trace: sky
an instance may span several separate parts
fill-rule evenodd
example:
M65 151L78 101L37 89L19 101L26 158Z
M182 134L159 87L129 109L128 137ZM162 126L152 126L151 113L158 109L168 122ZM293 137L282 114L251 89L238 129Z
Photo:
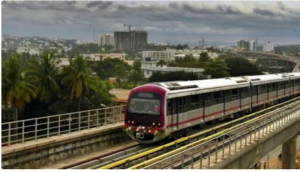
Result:
M102 34L111 34L115 31L127 31L129 27L124 27L124 24L142 25L144 26L132 26L131 30L144 30L148 31L148 42L155 42L186 43L197 43L204 37L207 42L219 41L236 43L239 40L254 40L257 36L260 42L272 41L276 44L300 44L300 1L281 2L269 1L212 1L166 1L162 2L156 1L69 1L2 1L1 9L2 27L2 34L8 34L14 36L36 36L85 40L93 40L93 26L95 26L95 40Z

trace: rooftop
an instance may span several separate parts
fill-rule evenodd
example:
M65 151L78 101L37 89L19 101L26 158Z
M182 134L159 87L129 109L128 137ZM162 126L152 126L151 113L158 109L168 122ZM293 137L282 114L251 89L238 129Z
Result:
M178 71L193 72L204 72L204 69L200 68L191 68L175 67L169 67L163 66L165 67L141 67L142 70L146 70L159 71L163 71L167 72Z

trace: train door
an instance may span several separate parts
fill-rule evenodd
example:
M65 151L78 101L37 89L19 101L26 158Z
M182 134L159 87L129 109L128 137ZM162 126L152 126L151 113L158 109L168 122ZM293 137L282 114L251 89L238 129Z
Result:
M188 101L187 97L182 97L178 98L178 113L177 117L178 127L180 129L186 128L186 127L191 125L191 123L185 123L185 120L186 122L188 118L187 105L187 99ZM179 125L180 124L182 125Z
M178 128L178 110L179 112L178 108L179 110L178 105L178 98L173 98L172 100L171 98L172 113L170 121L171 125L172 123L171 127L172 125L172 130L177 130Z

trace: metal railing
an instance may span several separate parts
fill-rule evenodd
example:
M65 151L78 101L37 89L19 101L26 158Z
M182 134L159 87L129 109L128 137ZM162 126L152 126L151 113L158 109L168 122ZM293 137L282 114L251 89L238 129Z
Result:
M276 130L282 126L292 121L300 120L300 106L298 100L298 104L292 104L288 105L288 108L284 108L271 112L264 117L260 119L252 120L248 123L235 128L216 137L211 137L211 139L206 141L190 148L161 160L142 168L147 169L207 169L213 167L217 163L232 155L239 150L255 141L259 140L261 138L265 135Z
M104 125L111 124L124 121L124 115L125 105L120 106L108 107L104 108L70 113L51 116L44 117L25 120L21 120L12 122L2 123L2 146L9 146L18 143L22 143L33 140L70 133L87 129L99 127Z

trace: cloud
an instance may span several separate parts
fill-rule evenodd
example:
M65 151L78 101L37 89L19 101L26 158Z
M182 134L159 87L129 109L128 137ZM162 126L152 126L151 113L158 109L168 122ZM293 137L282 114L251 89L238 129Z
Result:
M257 9L253 9L253 12L263 16L269 16L273 17L277 15L273 12L268 10L262 9L255 8Z
M74 26L80 26L80 28L84 28L81 35L90 35L90 30L94 24L98 33L112 33L117 30L128 30L122 24L143 25L147 26L132 27L135 29L141 29L149 31L149 35L157 35L166 34L166 37L174 37L172 33L177 33L177 39L182 40L187 35L195 34L206 36L221 35L222 38L226 36L231 37L250 37L270 35L276 37L280 40L284 34L285 39L299 37L300 19L300 2L220 2L216 1L202 2L190 2L186 1L178 2L124 2L118 1L114 2L110 1L43 1L33 2L27 1L17 2L13 2L2 1L2 25L4 26L3 33L10 32L13 24L17 24L32 28L35 26L45 26L45 32L55 32L46 28L50 26L60 28L64 27L69 29L71 34ZM74 37L78 36L74 32ZM21 27L19 32L22 32Z
M109 6L113 5L113 2L109 1L91 1L93 2L88 2L86 5L87 8L96 7L103 10L108 8Z

